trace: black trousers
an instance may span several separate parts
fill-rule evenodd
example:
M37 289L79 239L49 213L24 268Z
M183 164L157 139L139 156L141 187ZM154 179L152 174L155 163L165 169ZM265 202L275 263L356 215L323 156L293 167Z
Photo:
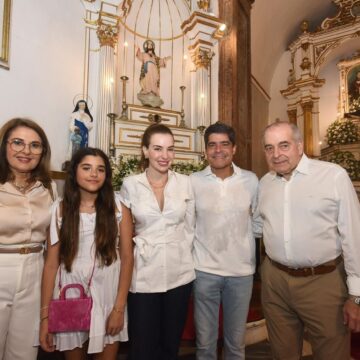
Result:
M175 288L163 293L129 293L128 302L129 326L130 350L130 360L176 360L182 333L185 324L189 299L192 288L192 281L191 283Z

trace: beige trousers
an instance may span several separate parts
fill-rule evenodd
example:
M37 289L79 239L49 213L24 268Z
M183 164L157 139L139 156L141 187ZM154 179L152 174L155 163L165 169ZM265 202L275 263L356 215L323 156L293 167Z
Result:
M41 252L26 255L16 254L6 254L0 253L0 360L36 360L38 348L33 346L35 329L38 325L40 313L40 292L41 278L43 266L43 256Z
M343 322L343 316L342 309L347 296L344 267L342 263L331 273L306 277L294 277L279 269L270 263L269 259L265 258L261 268L262 290L262 304L268 330L270 343L274 359L280 360L297 360L301 358L304 328L308 334L315 360L350 360L350 334Z

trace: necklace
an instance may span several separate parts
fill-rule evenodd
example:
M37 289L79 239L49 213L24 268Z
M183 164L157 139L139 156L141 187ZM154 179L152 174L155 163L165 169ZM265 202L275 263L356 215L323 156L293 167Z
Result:
M19 192L24 193L29 186L29 184L27 184L27 183L23 185L19 184L14 180L15 181L12 181L13 186L19 191Z

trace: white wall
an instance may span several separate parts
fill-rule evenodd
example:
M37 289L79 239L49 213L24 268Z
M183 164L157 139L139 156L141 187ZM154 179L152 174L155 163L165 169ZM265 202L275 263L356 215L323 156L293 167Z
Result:
M279 91L287 88L287 80L289 72L289 69L291 65L291 61L290 52L286 50L281 57L279 62L276 67L275 71L272 78L270 95L271 99L269 107L269 122L273 122L275 119L286 120L288 119L287 110L287 103L285 99Z
M49 138L52 148L52 170L59 170L65 158L68 144L68 124L69 116L73 109L73 97L82 92L84 52L84 9L80 1L68 0L12 0L10 44L10 70L0 69L0 126L8 119L19 116L27 116L38 122L45 130Z
M339 72L337 65L338 59L334 59L334 60L326 64L321 70L319 74L319 78L326 79L325 84L320 88L319 95L320 96L319 109L320 116L319 117L319 131L320 139L322 142L321 148L328 146L325 139L326 131L329 125L337 119L338 108L339 100L339 89L340 85Z

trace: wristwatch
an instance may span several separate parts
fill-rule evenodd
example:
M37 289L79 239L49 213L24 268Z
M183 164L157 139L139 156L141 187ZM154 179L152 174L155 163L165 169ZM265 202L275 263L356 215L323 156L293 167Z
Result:
M360 296L357 296L351 295L350 294L349 299L355 303L355 304L360 305Z

